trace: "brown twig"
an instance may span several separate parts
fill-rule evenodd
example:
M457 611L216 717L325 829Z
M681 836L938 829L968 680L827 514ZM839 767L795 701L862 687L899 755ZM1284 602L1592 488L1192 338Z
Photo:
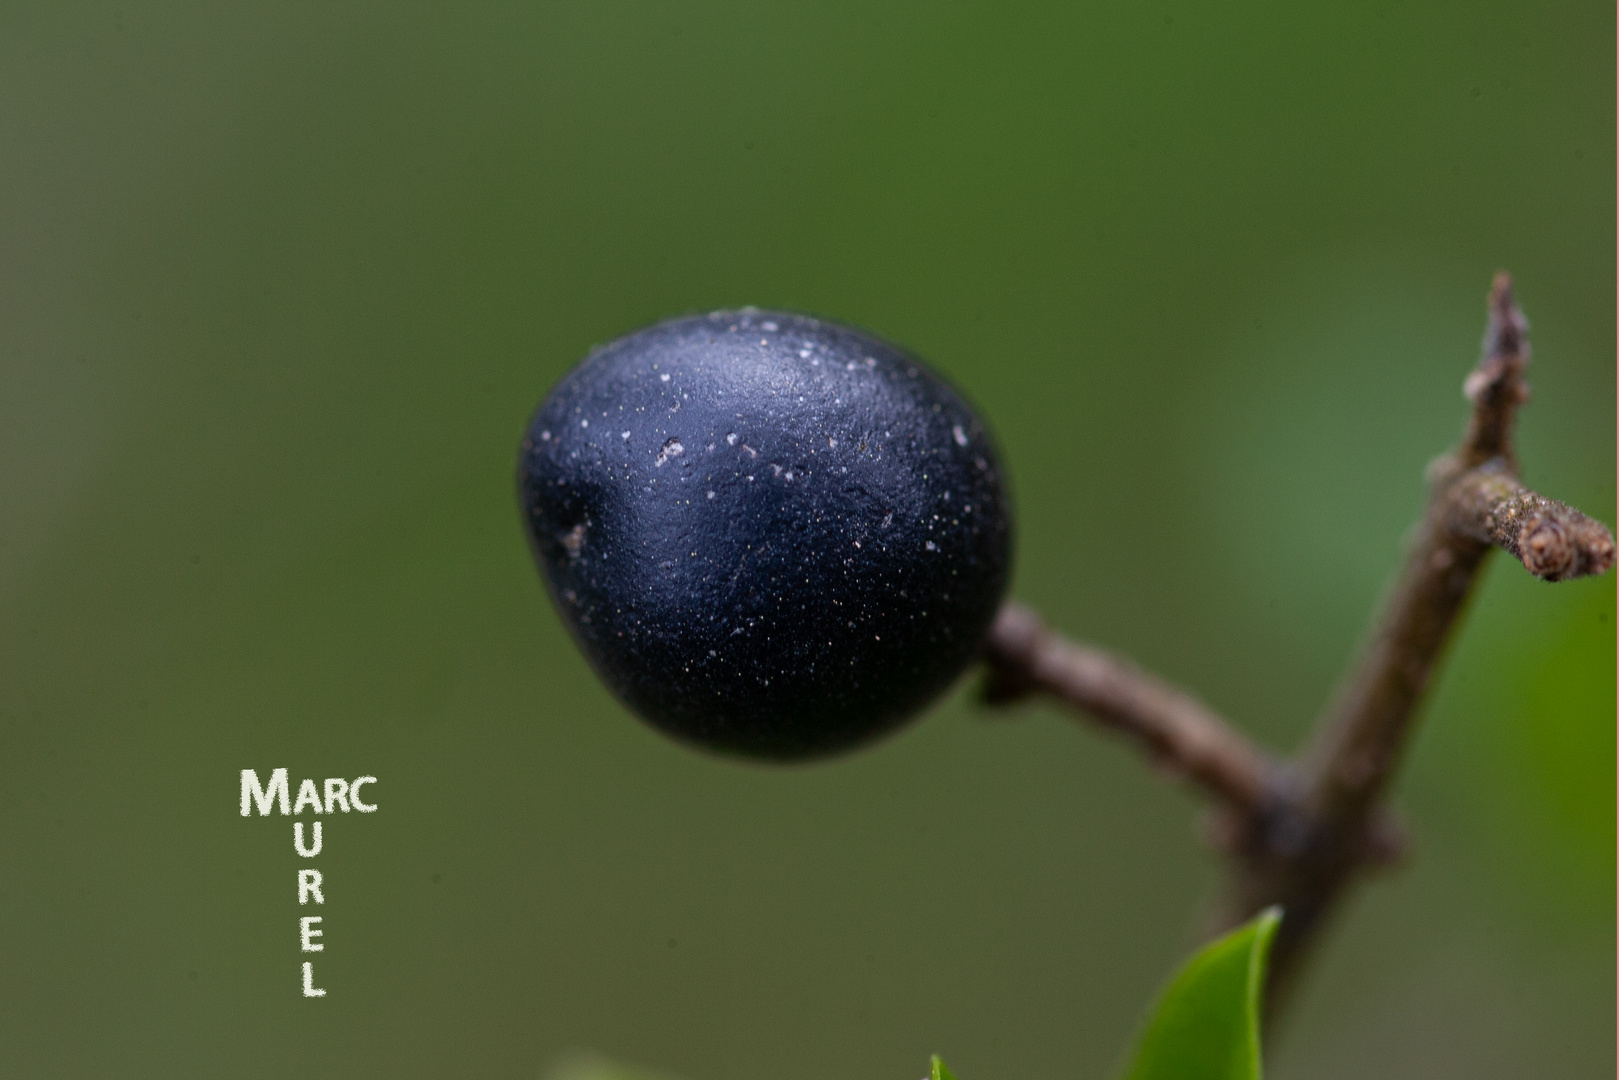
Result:
M1243 919L1276 903L1286 913L1271 953L1271 1001L1287 983L1307 945L1347 886L1369 867L1389 861L1401 845L1381 802L1451 632L1492 546L1509 551L1535 576L1552 581L1606 572L1615 562L1614 538L1604 525L1519 485L1511 437L1516 410L1529 396L1523 374L1529 358L1526 321L1513 299L1510 279L1503 273L1493 283L1483 357L1463 388L1474 409L1464 440L1429 469L1429 505L1372 637L1296 764L1277 765L1202 704L1106 653L1065 642L1020 605L1006 605L987 643L990 701L1004 701L1036 690L1048 694L1137 739L1157 758L1216 798L1235 872L1229 920Z

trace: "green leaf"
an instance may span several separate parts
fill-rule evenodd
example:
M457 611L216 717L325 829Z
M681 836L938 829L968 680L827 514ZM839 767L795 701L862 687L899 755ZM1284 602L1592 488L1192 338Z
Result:
M939 1055L933 1055L931 1059L931 1080L956 1080L953 1074L945 1065Z
M546 1080L671 1080L667 1076L622 1064L592 1052L585 1051L571 1054L555 1062L546 1075Z
M1242 927L1203 948L1186 963L1161 994L1138 1041L1134 1059L1125 1075L1126 1080L1259 1080L1261 1072L1259 1029L1260 1006L1268 951L1281 917L1280 909L1272 907Z

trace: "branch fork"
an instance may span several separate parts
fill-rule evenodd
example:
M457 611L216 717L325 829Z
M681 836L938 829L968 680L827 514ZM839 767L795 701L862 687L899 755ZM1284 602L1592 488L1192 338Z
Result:
M1039 692L1140 746L1156 763L1206 794L1215 803L1214 837L1232 862L1232 890L1223 920L1233 925L1276 903L1286 912L1272 951L1271 1003L1346 888L1370 868L1396 860L1404 847L1403 832L1382 801L1447 642L1492 548L1506 550L1539 579L1557 581L1605 573L1615 563L1614 537L1605 525L1521 485L1512 440L1516 410L1529 399L1527 322L1513 297L1511 279L1502 272L1492 284L1482 358L1463 386L1473 411L1463 440L1428 468L1429 501L1392 594L1379 617L1369 644L1350 668L1339 692L1297 758L1284 761L1270 756L1199 700L1105 651L1065 640L1020 603L1006 603L985 640L986 701L999 706Z

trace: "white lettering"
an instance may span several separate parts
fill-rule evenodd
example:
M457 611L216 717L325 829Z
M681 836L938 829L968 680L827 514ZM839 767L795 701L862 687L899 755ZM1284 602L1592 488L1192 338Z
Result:
M326 993L325 989L313 987L312 962L302 962L303 996L308 997L324 997Z
M323 875L318 869L299 869L298 874L298 901L301 906L308 903L311 896L317 904L324 904L324 899L322 891Z
M305 849L303 837L304 822L295 822L295 849L298 855L307 858L313 858L320 853L322 845L322 822L316 820L313 824L313 848Z
M355 811L366 813L374 812L378 807L375 803L369 804L363 803L359 796L359 790L362 785L378 782L375 776L362 776L352 781L349 786L348 797Z
M261 787L255 770L245 769L241 771L241 796L240 807L242 816L250 816L250 809L255 803L261 817L271 813L272 800L279 803L280 812L285 816L289 813L288 777L286 768L279 768L272 771L268 789Z
M324 783L325 812L330 815L333 811L334 803L345 813L349 812L350 808L347 798L349 783L344 778L326 778Z
M306 805L313 807L313 811L318 814L324 812L320 796L312 779L305 779L300 786L297 797L293 804L292 814L296 815L301 813Z
M323 932L313 927L323 921L323 917L314 916L299 918L301 948L303 952L319 952L324 950L324 944L314 943L311 939L323 936Z

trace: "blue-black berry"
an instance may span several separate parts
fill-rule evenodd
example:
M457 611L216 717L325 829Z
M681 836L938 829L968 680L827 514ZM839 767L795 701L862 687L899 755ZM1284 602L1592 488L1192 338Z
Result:
M1001 600L1009 572L1011 536L1005 479L987 430L966 403L914 356L858 330L798 315L749 309L671 320L619 339L589 356L541 403L521 444L519 496L534 552L557 609L592 666L623 701L652 724L677 737L718 750L775 759L835 753L887 733L944 691L974 657Z

